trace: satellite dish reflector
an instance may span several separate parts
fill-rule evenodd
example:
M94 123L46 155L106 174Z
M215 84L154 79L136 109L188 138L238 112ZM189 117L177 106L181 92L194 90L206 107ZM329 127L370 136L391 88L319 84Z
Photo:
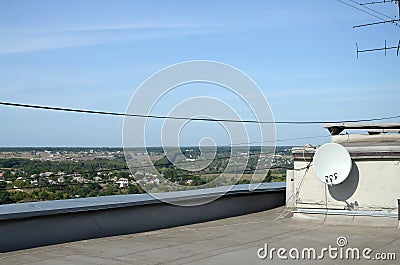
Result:
M342 145L335 143L327 143L318 148L314 156L313 161L313 168L316 175L321 181L325 183L330 185L334 185L339 184L346 180L351 170L352 164L351 158L349 153Z

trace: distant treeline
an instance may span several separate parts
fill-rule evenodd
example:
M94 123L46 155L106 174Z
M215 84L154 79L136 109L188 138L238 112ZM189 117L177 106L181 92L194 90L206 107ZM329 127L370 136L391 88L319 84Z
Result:
M0 152L26 152L37 151L41 152L45 151L60 152L68 151L66 152L83 152L87 151L88 152L91 150L98 152L107 151L112 152L121 151L124 149L117 147L0 147Z
M88 152L92 150L96 152L106 152L104 151L112 152L123 151L123 148L119 147L0 147L0 152L29 152L34 151L45 152L43 151L62 152L66 151L69 152ZM164 152L163 147L146 147L147 152L151 152L160 153ZM200 152L199 146L181 146L180 148L183 153L186 149L190 149L196 152ZM227 152L231 152L231 147L227 146L217 146L217 152L221 152L225 153ZM277 152L281 152L284 150L291 149L293 146L277 146L275 150ZM249 152L259 152L262 148L259 146L250 146ZM138 151L144 150L142 148L138 148L127 148L127 150ZM242 149L246 149L249 147L243 146Z
M0 168L17 169L23 169L24 173L19 172L17 176L30 176L30 174L37 174L49 171L56 173L60 171L68 174L71 173L76 173L92 171L96 171L100 169L105 169L122 168L127 166L123 158L119 159L112 159L114 160L96 158L96 159L84 161L46 161L25 159L15 158L10 158L8 159L0 159Z

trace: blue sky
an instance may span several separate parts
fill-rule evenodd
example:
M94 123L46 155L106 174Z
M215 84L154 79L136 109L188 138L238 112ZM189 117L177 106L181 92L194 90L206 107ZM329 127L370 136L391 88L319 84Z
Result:
M132 95L144 80L164 67L188 60L209 60L222 62L236 67L251 77L259 86L270 104L275 120L341 120L399 115L398 103L400 98L399 79L399 58L392 49L385 58L383 52L361 54L357 61L355 50L355 42L362 49L382 47L386 39L389 47L398 44L400 28L389 24L357 29L352 29L353 25L378 21L377 19L334 0L256 1L145 1L94 0L90 1L15 1L1 0L0 5L0 81L1 101L109 111L124 112ZM121 146L122 118L83 114L53 112L0 106L1 135L0 146ZM277 139L328 135L321 125L293 126L277 126ZM284 142L289 145L318 144L329 141L329 137ZM372 7L394 18L398 9L393 3ZM200 130L196 126L181 140L184 145L196 145L198 137L189 137ZM201 96L224 97L224 93L210 89L202 92ZM215 129L217 144L226 144L225 133ZM148 139L149 145L159 145L159 138ZM173 105L173 97L165 97L165 106ZM168 114L168 108L160 106L157 114ZM199 89L191 89L187 96L195 96Z

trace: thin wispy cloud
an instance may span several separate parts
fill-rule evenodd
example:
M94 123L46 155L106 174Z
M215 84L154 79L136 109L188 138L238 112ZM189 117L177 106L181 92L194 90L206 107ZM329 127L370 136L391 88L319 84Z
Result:
M278 12L272 9L264 11L262 16L244 21L238 20L234 17L221 23L216 18L202 20L201 16L185 21L173 21L164 17L159 21L146 21L123 22L112 21L108 24L103 24L98 21L93 24L75 23L56 25L47 24L37 25L24 24L23 26L0 24L0 54L7 54L39 51L98 45L102 44L164 38L232 32L239 34L249 31L288 28L303 26L312 22L305 12L283 11ZM262 12L258 10L251 10L251 12Z
M198 35L215 33L221 31L221 27L212 26L190 25L181 24L161 26L154 24L152 25L136 25L88 26L77 28L62 29L54 30L32 31L23 31L10 33L6 34L3 32L0 38L0 54L7 54L40 51L54 49L58 49L97 45L122 42L137 41L174 37L178 37L188 35Z
M182 22L171 23L149 22L140 22L136 23L127 23L109 24L75 25L60 26L54 27L50 25L45 27L37 28L38 27L32 28L27 27L21 28L22 27L14 28L5 28L0 26L0 32L3 34L28 33L29 34L38 33L62 33L79 32L102 31L118 31L122 30L159 29L199 29L221 27L225 25L221 24L213 23L208 24L204 23Z
M315 96L321 97L321 96L327 100L332 101L332 97L335 98L339 97L352 100L356 97L361 98L363 94L368 93L374 93L373 97L386 98L393 97L392 93L397 93L398 88L392 87L387 87L383 88L379 87L326 87L320 86L322 87L306 88L292 88L275 90L267 91L267 95L274 98L285 97L291 97L295 100L297 100L296 96L311 96L309 100L315 100ZM363 97L365 99L371 99L367 98ZM384 97L381 96L384 95Z

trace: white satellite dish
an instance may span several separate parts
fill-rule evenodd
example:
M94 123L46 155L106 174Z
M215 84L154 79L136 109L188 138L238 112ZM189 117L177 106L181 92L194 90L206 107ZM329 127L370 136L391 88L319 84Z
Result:
M335 143L327 143L318 148L314 156L313 161L313 166L314 172L319 179L323 182L330 185L334 185L339 184L346 180L351 170L352 164L351 158L349 153L342 145Z

